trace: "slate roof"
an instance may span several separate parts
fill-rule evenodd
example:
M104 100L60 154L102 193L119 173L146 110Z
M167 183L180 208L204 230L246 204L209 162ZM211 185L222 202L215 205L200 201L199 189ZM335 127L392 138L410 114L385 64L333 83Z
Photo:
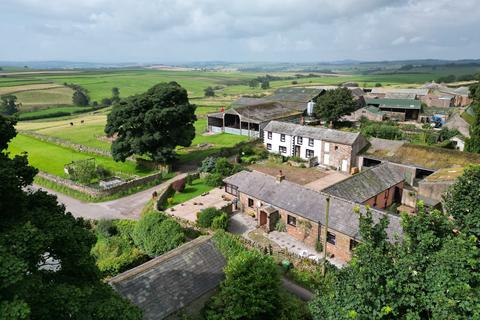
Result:
M144 319L163 319L193 302L204 294L216 288L224 278L223 270L226 264L225 259L216 247L210 236L204 236L191 241L167 253L112 278L109 283L116 291L136 305L144 311Z
M470 164L480 164L480 154L464 152L457 150L441 148L440 147L416 145L407 143L403 141L398 141L375 138L369 139L370 144L369 148L363 151L362 155L370 158L387 161L429 170L438 170L443 168L464 167Z
M285 106L281 103L275 102L264 102L264 103L240 107L226 110L225 113L233 114L237 114L242 116L242 121L248 121L258 123L260 123L277 119L280 119L292 116L299 116L304 112L293 110Z
M281 133L290 135L295 136L299 136L332 142L341 144L352 145L356 142L357 139L360 135L360 133L347 132L319 127L306 126L297 124L277 121L271 121L264 129L264 131L269 131L277 133Z
M294 213L311 221L325 225L325 218L326 200L329 195L321 192L314 191L303 186L284 180L281 182L277 182L276 178L256 171L243 171L225 179L224 182L238 187L238 191L251 196L265 202L271 206L285 210ZM354 202L339 198L334 196L330 196L329 227L332 229L354 238L361 240L359 229L359 223L358 214L354 212L357 206L361 212L365 212L365 207ZM397 235L401 236L402 231L399 217L376 209L371 209L375 222L385 215L389 216L390 222L387 231L390 240L394 241Z
M360 172L321 191L329 194L356 202L363 203L368 200L395 185L405 180L405 177L396 170L388 165L388 163L383 163L379 165Z
M371 93L373 94L392 93L407 93L414 94L418 96L423 96L428 94L429 89L425 88L388 88L378 87L376 88L372 88Z
M379 105L381 109L382 108L403 109L413 109L411 110L421 109L421 101L417 100L405 99L395 99L379 98L377 99L366 99L366 104L369 105Z

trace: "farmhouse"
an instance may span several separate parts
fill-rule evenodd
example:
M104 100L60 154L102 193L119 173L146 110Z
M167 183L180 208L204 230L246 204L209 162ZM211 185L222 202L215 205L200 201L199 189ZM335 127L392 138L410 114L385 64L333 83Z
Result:
M288 234L312 247L326 235L327 239L327 251L340 259L347 261L351 258L352 251L361 240L359 225L358 211L365 213L366 208L360 204L321 192L317 192L297 184L288 181L281 175L274 177L255 171L251 172L243 171L225 179L225 192L232 194L236 199L237 207L242 211L256 217L258 226L269 232L273 230L280 220L284 223ZM388 214L389 224L387 231L390 240L395 241L397 235L401 235L400 217L375 209L370 209L375 221ZM326 221L325 217L327 205L329 209L328 228L326 231Z
M275 121L271 121L264 129L266 133L263 138L265 147L269 152L287 156L293 156L308 160L313 159L314 162L322 166L334 168L348 173L356 164L357 155L367 144L365 138L359 133L353 133L319 127L303 126L298 124Z
M191 241L167 253L112 278L109 283L118 293L142 309L144 313L144 319L156 319L175 318L175 313L181 311L186 314L197 314L210 296L214 294L216 289L224 278L223 270L226 265L226 261L213 242L210 236L204 236Z
M212 113L207 115L207 131L216 133L223 132L232 134L243 135L255 138L263 137L263 128L267 125L269 121L276 120L295 122L299 122L303 114L307 108L307 103L313 100L325 91L322 89L300 88L282 88L276 90L273 95L268 96L261 98L253 98L243 97L232 103L231 109L218 113Z
M346 199L372 207L380 209L384 209L389 207L393 204L401 204L403 188L405 178L399 173L397 169L387 163L383 163L374 167L364 170L359 173L352 176L323 190L326 193L341 198Z
M421 109L421 103L419 100L405 99L398 99L378 98L373 99L366 99L366 104L369 106L375 106L381 111L385 113L387 117L393 120L405 121L406 120L417 120Z

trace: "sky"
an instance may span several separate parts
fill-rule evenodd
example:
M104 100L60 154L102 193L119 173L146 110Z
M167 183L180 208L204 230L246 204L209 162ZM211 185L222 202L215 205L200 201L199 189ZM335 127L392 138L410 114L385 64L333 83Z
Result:
M95 62L177 63L182 62L205 61L322 62L349 59L374 61L430 58L449 59L480 58L480 0L228 0L0 0L0 27L2 42L0 49L0 61L34 61L57 60Z

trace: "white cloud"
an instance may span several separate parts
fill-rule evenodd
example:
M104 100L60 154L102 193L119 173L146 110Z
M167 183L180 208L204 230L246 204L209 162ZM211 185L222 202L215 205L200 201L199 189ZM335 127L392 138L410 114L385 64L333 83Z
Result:
M332 60L348 58L361 59L399 59L431 56L437 58L460 58L462 53L477 53L480 48L480 36L477 32L479 25L480 7L476 0L464 0L460 2L445 0L365 0L360 2L356 0L230 0L229 2L218 0L1 0L0 5L0 28L5 42L22 44L0 49L0 59L47 59L117 61L136 59L140 61L233 60ZM458 38L467 39L461 42L462 48L452 49L459 44Z

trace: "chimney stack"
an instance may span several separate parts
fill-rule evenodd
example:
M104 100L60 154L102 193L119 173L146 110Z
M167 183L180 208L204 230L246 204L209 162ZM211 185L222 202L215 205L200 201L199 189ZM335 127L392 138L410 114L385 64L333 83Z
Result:
M285 176L282 171L283 170L279 170L279 173L276 178L277 182L278 183L283 182L281 181L285 180Z

